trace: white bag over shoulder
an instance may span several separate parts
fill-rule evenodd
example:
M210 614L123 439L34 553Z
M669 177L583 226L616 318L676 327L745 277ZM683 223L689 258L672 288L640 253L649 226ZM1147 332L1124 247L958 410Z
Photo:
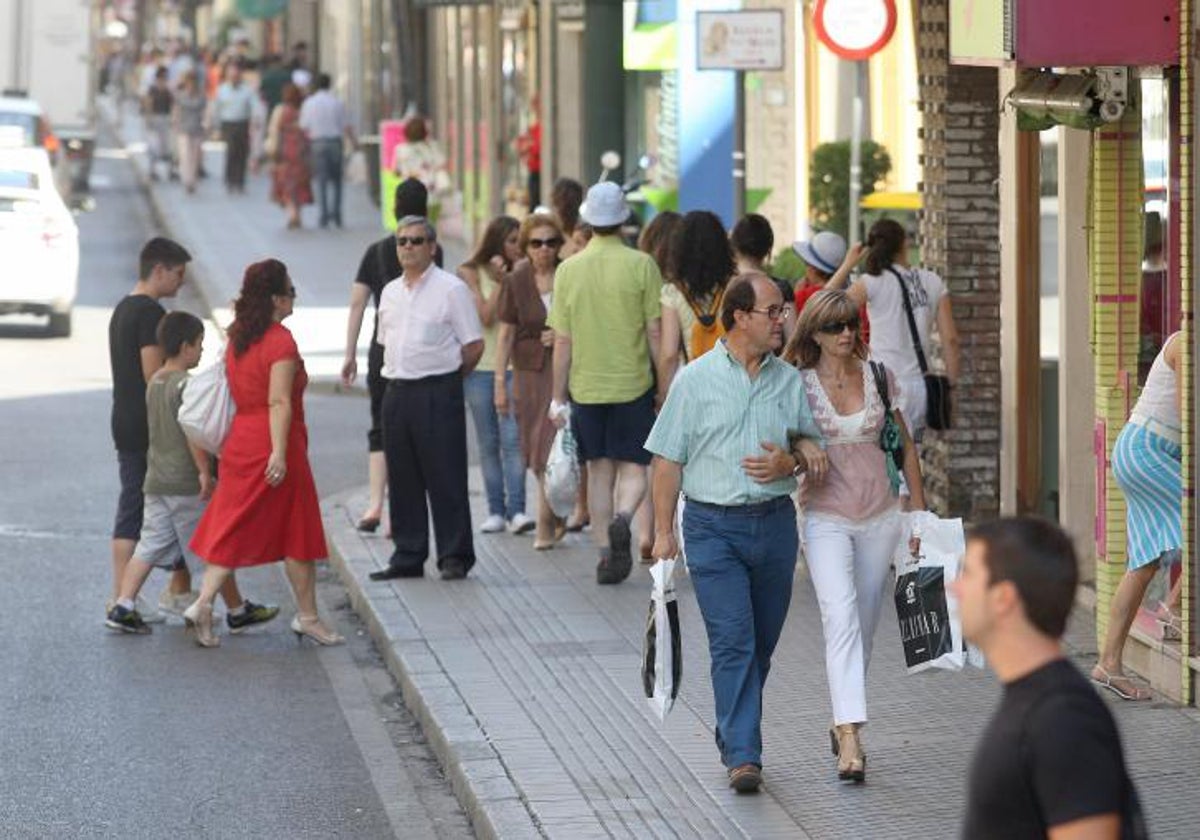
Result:
M230 430L235 412L235 406L228 385L226 371L226 347L219 355L218 361L186 380L183 390L181 404L177 415L179 423L185 434L191 442L214 455L218 454Z

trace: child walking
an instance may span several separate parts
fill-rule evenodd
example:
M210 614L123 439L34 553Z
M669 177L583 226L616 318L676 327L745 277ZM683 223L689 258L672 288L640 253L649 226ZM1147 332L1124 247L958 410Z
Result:
M194 566L201 561L187 548L215 484L209 454L188 442L176 418L189 371L197 365L201 357L205 327L196 316L183 312L170 312L161 319L156 335L166 361L147 384L146 397L149 432L148 466L144 485L145 511L141 536L123 576L118 600L106 616L106 626L126 633L149 634L152 630L135 609L135 599L153 568L171 569L181 557ZM220 591L228 609L226 621L231 633L238 633L255 624L268 622L278 614L279 607L258 604L242 598L232 574Z

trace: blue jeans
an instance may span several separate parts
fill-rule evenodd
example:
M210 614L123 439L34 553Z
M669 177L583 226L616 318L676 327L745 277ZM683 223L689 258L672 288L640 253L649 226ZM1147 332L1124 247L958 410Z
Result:
M749 763L761 766L762 740L761 733L762 695L773 652L782 630L790 603L798 546L795 509L790 497L782 497L765 503L722 509L689 501L684 508L682 527L688 567L708 636L717 726L715 735L724 766L732 768Z
M517 514L525 512L525 470L520 447L518 426L514 412L501 416L497 414L494 404L494 372L475 370L464 379L465 397L473 419L477 437L480 461L490 514L510 520ZM512 373L508 371L509 406L514 405L511 390Z
M315 175L317 182L320 213L319 222L322 227L332 222L340 227L342 223L343 148L341 138L316 140L312 142Z

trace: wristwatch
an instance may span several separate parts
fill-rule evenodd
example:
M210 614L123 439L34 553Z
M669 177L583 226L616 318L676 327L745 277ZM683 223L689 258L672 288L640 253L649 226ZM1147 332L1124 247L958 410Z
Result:
M793 454L792 456L795 462L796 462L791 474L794 478L799 478L803 471L802 465L799 459Z

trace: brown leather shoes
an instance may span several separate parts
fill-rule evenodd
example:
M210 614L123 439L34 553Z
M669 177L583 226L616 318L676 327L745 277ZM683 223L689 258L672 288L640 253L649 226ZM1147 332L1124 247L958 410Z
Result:
M747 763L731 769L728 771L730 787L739 793L750 793L757 792L762 782L761 768L757 765L751 763Z

